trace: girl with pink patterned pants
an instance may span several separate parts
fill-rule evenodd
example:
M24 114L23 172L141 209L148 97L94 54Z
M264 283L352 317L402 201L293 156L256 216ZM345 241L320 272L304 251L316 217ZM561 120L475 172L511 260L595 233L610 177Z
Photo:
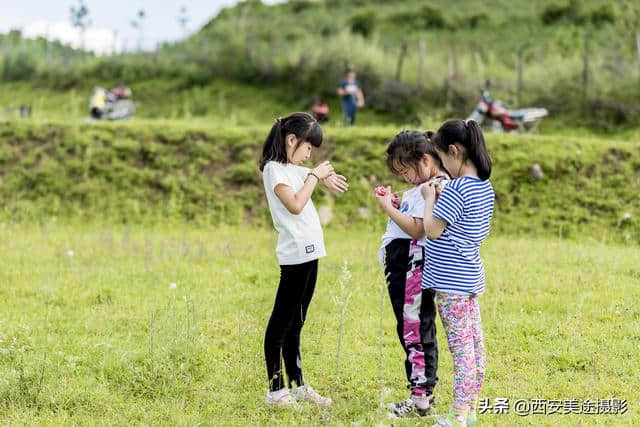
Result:
M453 179L441 190L432 185L422 186L421 192L425 200L423 221L426 237L425 252L430 255L425 259L422 288L435 290L439 314L446 332L448 344L453 358L454 385L452 406L448 414L438 418L435 425L446 427L453 426L458 427L475 425L477 421L477 406L486 368L486 359L478 298L484 291L485 283L484 266L478 250L489 233L495 195L489 179L491 172L491 163L480 127L475 121L451 120L444 123L432 139L439 156Z

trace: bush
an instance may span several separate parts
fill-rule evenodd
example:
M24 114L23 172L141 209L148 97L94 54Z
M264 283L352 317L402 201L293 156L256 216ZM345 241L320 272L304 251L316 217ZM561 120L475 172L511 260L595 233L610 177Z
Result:
M447 28L449 23L445 17L440 9L434 6L426 5L421 8L420 13L424 29L442 29Z
M473 14L465 18L463 22L464 22L465 26L471 29L474 29L481 26L489 24L490 20L489 16L486 13L482 12L480 13Z
M619 127L635 123L639 118L640 108L636 105L602 99L598 99L589 102L587 109L592 112L590 120L593 127L599 128L608 131L612 131Z
M609 23L612 24L616 22L617 12L613 4L609 3L608 4L604 4L592 11L589 15L589 19L592 24L599 26Z
M570 0L568 4L564 5L551 4L545 8L541 15L541 20L544 25L553 25L561 21L567 21L576 24L580 24L584 22L584 18L580 12L580 7L578 1L574 0Z
M302 12L314 6L313 5L309 0L290 0L288 3L292 9L293 12L297 14Z
M37 67L35 60L31 57L20 52L16 55L12 55L8 53L4 55L2 67L2 80L7 81L28 80L36 75Z
M414 11L404 11L393 14L389 17L389 21L396 25L400 25L405 28L409 28L414 31L417 30L442 29L449 28L451 26L440 9L431 5L424 5L417 13Z
M375 110L379 112L396 114L405 119L410 118L415 114L415 105L417 104L414 92L409 86L391 79L386 79L381 81L376 87L369 91L368 99L369 105Z
M351 16L349 22L350 24L351 32L355 34L359 34L366 38L368 37L373 30L376 20L376 14L372 11L368 11Z

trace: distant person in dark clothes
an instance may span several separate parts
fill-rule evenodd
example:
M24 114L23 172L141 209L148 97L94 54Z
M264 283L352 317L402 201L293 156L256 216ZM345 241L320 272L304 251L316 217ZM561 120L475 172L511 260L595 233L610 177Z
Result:
M364 96L359 83L356 79L356 72L352 69L347 69L344 79L340 83L336 92L342 97L342 104L344 115L344 122L346 126L355 124L355 121L357 109L364 106Z
M317 96L314 96L311 103L311 112L314 118L320 123L324 123L329 121L329 107L327 103L323 101L321 97Z

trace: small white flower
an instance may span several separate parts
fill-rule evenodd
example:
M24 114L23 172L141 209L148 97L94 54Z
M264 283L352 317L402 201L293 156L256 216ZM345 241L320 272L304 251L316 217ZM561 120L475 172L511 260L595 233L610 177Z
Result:
M67 254L68 258L69 256L70 258L74 256L74 251L72 250L68 250L66 254Z
M169 286L170 289L176 289L177 285L176 283L170 283Z

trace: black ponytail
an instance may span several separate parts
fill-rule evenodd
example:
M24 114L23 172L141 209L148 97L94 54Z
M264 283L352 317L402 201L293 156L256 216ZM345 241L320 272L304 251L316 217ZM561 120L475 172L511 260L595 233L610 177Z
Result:
M285 139L288 134L294 134L297 140L297 144L296 148L304 142L308 142L317 148L321 145L323 137L322 129L313 116L307 113L295 113L283 118L278 118L272 127L263 145L262 156L259 163L259 168L261 172L269 161L276 161L282 163L287 163L287 158Z
M491 174L492 163L486 147L485 141L480 127L477 122L470 120L466 121L457 119L459 120L449 120L442 125L432 139L434 143L440 151L447 153L450 145L458 144L462 145L465 149L467 157L474 165L478 173L478 177L483 180L488 180Z
M473 120L468 120L466 123L469 133L470 140L470 144L468 148L468 155L470 159L476 167L480 179L485 180L489 179L491 174L492 164L485 142L482 131L478 123Z
M263 150L261 160L259 166L260 171L263 171L265 164L272 160L281 161L279 162L286 161L287 157L286 152L286 148L283 140L281 128L281 119L277 119L275 123L272 127L263 145Z

